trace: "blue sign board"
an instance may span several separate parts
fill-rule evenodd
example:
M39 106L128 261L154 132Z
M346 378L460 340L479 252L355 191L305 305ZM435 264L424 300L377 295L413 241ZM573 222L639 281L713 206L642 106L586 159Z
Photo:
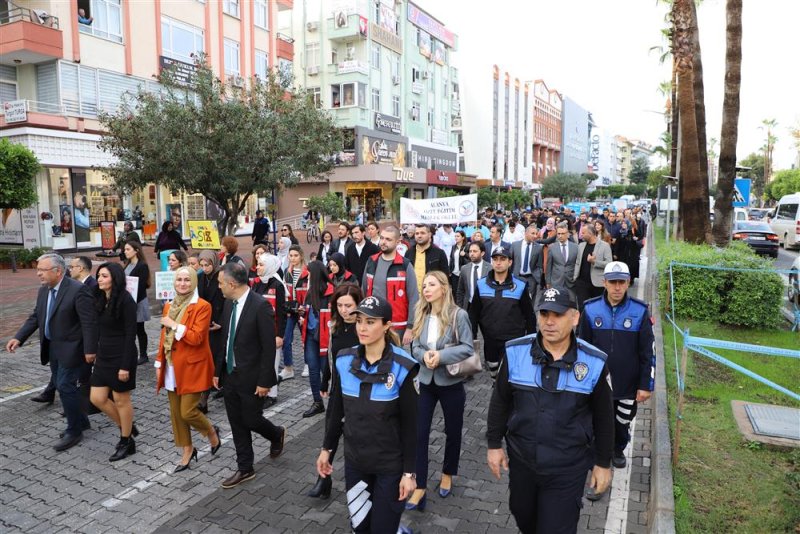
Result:
M751 178L736 178L734 183L733 200L733 207L749 207L751 186Z

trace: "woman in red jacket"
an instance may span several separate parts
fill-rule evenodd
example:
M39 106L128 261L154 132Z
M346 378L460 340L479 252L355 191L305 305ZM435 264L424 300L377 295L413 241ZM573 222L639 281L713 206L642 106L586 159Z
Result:
M161 321L162 329L158 355L155 364L157 372L157 393L163 388L167 389L175 444L183 449L181 463L175 467L175 473L188 469L192 459L197 460L198 451L192 444L190 426L209 439L212 455L216 453L221 445L219 431L198 408L201 393L211 388L214 371L214 365L209 343L209 329L212 311L209 303L199 298L197 291L197 274L193 269L182 267L175 272L175 300L165 305Z

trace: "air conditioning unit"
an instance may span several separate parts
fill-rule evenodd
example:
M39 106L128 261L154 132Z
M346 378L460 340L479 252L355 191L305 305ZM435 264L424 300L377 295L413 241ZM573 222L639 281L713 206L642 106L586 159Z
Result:
M392 83L395 85L399 85L401 80L400 77L401 76L392 76Z
M462 126L462 120L460 117L456 117L452 119L452 128L461 128Z
M311 76L318 75L320 70L319 66L308 66L306 70L307 74Z
M307 31L312 32L316 31L318 28L318 22L312 21L313 22L308 22L306 28L307 26Z
M423 71L422 74L422 79L429 79L430 75L430 72L428 71Z

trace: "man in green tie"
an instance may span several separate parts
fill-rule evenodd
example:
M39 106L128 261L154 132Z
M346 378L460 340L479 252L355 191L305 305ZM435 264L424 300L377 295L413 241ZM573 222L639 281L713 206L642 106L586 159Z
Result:
M263 416L264 400L270 389L278 384L273 362L276 354L274 312L267 300L249 290L247 269L237 262L226 264L219 275L219 286L226 299L221 323L223 328L221 334L224 343L215 355L216 367L214 386L219 388L220 378L224 379L224 399L237 456L237 471L222 483L222 488L231 488L256 476L253 469L254 455L252 444L252 431L260 434L271 443L270 458L277 458L282 452L286 432L285 428L274 425Z

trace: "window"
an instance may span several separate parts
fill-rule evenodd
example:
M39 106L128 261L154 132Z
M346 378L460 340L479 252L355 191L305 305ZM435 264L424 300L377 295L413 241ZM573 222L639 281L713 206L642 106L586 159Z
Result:
M0 65L0 102L4 102L17 100L17 74L16 67Z
M430 106L428 110L427 117L427 123L429 127L433 128L435 127L434 120L435 114L434 110L432 106Z
M413 101L410 113L411 115L411 120L417 122L420 120L420 106L418 103L414 102Z
M239 0L223 0L223 9L224 13L225 13L238 18L239 16Z
M162 54L171 58L189 63L194 63L194 55L202 53L204 49L203 31L199 28L177 21L167 17L162 17Z
M314 105L318 109L322 107L321 91L321 87L316 87L307 89L307 94L309 99Z
M281 85L285 88L291 86L293 78L293 61L283 58L278 58L278 63L277 67Z
M400 77L400 57L397 53L391 53L391 57L392 77Z
M381 45L377 44L378 43L373 43L372 48L372 52L371 61L372 67L376 69L380 69L381 61Z
M224 39L224 66L226 75L240 75L239 52L239 43L229 39Z
M305 61L306 67L316 67L320 66L320 42L316 42L312 43L306 43L306 52Z
M255 52L255 74L263 81L268 78L269 63L268 65L268 55L265 51L257 50Z
M380 89L372 89L372 107L374 111L378 112L382 111L381 110Z
M79 24L79 32L122 43L121 0L78 0L78 5L79 9L83 9L86 17L92 19L91 24Z
M335 84L331 86L331 100L333 108L361 106L359 107L366 107L366 84L350 82L350 83Z
M421 76L421 72L419 68L415 65L413 65L411 71L411 81L413 82L417 82L420 80Z
M331 64L335 65L338 64L338 49L334 47L334 48L331 49Z
M254 0L254 22L255 26L265 29L268 29L268 13L267 0Z
M392 112L393 116L398 117L400 116L400 97L397 95L393 95L392 98Z
M429 88L431 92L435 92L435 80L434 71L428 71L429 83Z

